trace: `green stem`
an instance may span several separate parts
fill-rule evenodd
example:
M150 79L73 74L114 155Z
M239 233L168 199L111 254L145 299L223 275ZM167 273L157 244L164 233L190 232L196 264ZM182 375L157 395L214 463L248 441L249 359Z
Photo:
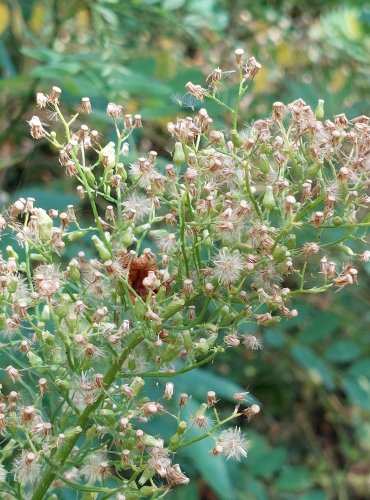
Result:
M233 414L222 421L221 421L211 428L210 430L203 434L191 440L177 445L172 447L170 447L171 451L175 451L182 448L189 446L198 442L208 437L211 437L213 432L215 431L229 421L241 415L241 413L233 413Z
M88 425L90 416L97 408L103 400L105 396L104 391L93 404L87 406L81 414L78 419L75 426L81 428L81 431L77 433L62 445L62 446L56 454L54 462L58 464L60 467L64 465L80 436L86 429ZM123 363L127 358L134 347L135 347L144 339L144 335L140 334L132 339L123 350L118 358L112 361L112 365L107 372L104 378L104 386L107 391L115 379ZM31 500L41 500L45 498L45 495L56 476L54 467L49 466L42 477L41 477L37 487L32 495Z
M223 348L216 348L214 352L210 355L202 360L192 365L183 368L177 371L171 372L141 372L126 374L121 372L120 376L124 378L144 377L159 378L171 378L185 373L208 363L214 359L219 353L223 351Z

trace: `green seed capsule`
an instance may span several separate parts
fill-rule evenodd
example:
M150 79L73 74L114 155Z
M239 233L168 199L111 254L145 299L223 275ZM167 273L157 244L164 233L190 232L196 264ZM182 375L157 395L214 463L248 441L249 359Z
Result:
M269 210L273 209L276 205L275 199L273 193L273 187L269 185L267 185L266 188L262 203L263 203L263 206L268 210Z
M234 130L234 129L230 131L230 138L233 144L236 148L240 148L242 146L243 142L237 131L237 130Z
M186 160L185 155L182 144L181 142L176 142L175 144L173 156L173 161L177 167L185 163Z

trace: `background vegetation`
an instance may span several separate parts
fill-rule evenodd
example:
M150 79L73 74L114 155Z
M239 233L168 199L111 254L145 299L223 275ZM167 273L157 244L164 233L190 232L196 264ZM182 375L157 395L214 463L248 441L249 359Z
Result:
M288 102L300 97L313 106L318 98L324 98L327 118L343 111L350 117L370 113L370 9L361 1L342 2L315 0L309 3L297 0L249 2L244 0L99 0L62 2L55 0L0 1L0 190L1 204L32 192L40 207L60 209L71 203L83 209L72 185L66 180L50 148L30 140L26 120L33 115L35 91L47 91L53 83L63 89L63 102L75 106L83 95L92 98L97 128L104 129L107 124L104 111L108 101L122 102L129 112L141 112L145 125L144 132L132 149L154 149L166 158L166 123L177 113L187 114L184 85L188 81L203 81L203 75L230 59L233 50L240 46L265 66L256 79L251 94L243 103L245 122L268 114L275 99ZM369 297L366 293L370 268L365 266L360 275L360 287L323 297L297 301L298 318L263 332L265 349L255 354L227 353L213 365L178 379L175 384L186 392L194 392L194 384L201 400L210 388L221 396L231 398L234 391L247 387L262 404L262 413L248 428L252 446L248 459L237 466L209 456L207 444L200 443L182 466L193 479L190 485L173 493L171 498L240 499L299 499L312 500L365 498L370 488L370 368ZM222 126L225 119L218 110L217 119Z

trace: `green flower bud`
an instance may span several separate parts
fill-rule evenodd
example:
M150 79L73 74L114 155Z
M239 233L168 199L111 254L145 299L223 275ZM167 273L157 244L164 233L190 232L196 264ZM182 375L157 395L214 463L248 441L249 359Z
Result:
M290 234L287 239L286 241L286 245L289 250L295 249L296 247L296 235L294 234Z
M96 434L96 429L95 424L87 429L85 434L87 439L90 440L94 438Z
M211 237L210 239L210 234L208 230L206 228L203 232L203 245L207 248L211 248L213 244Z
M79 270L78 266L72 263L72 264L69 265L67 269L68 269L68 278L74 281L79 281L81 276L80 270Z
M170 448L179 444L181 440L181 437L185 432L187 428L187 423L184 421L180 421L179 426L178 424L177 432L172 436L171 437L169 443L169 448Z
M95 235L93 235L91 239L92 240L99 255L99 256L103 261L104 262L111 259L111 255L109 251L101 240Z
M286 257L287 247L278 245L275 249L273 253L273 260L278 263L283 261Z
M21 262L18 267L19 272L26 273L27 271L27 269L26 262Z
M17 252L16 253L12 246L8 245L6 248L6 250L8 257L12 257L13 258L18 262L19 260L19 256Z
M136 369L136 361L134 357L132 356L131 355L128 359L128 367L131 372L134 372Z
M67 440L72 438L74 437L82 432L82 428L80 426L76 426L78 427L68 429L64 431L64 434Z
M233 144L236 148L240 148L242 146L243 142L237 131L237 130L234 130L234 129L230 131L230 138Z
M107 409L101 409L99 415L104 420L104 424L107 425L113 426L115 422L115 413L113 410Z
M155 470L150 468L146 468L141 475L141 476L138 482L141 486L143 485L151 479L155 474ZM144 491L143 493L144 488L146 488L148 492L147 494L153 494L152 487L147 486L143 486L140 490L140 498L144 498Z
M322 120L324 116L324 101L323 99L319 99L318 102L315 112L315 116L317 120Z
M194 417L198 417L204 415L208 407L206 403L202 403L197 410L194 415Z
M70 233L69 233L67 237L68 240L72 242L76 241L80 239L85 236L86 233L83 231L74 231Z
M56 379L55 381L55 385L62 391L68 392L71 389L70 384L67 380L63 379Z
M16 292L18 287L18 284L16 280L11 279L8 284L8 292L11 293L11 294Z
M130 383L130 387L133 391L135 395L136 397L145 385L145 381L140 377L135 377L131 384Z
M145 224L138 226L134 228L134 233L137 234L141 234L151 229L151 225L148 223L146 224Z
M168 345L164 351L161 356L164 363L165 362L170 362L174 360L178 355L180 351L180 350L179 346L173 345Z
M41 313L40 317L41 321L46 322L50 319L50 310L49 305L45 304L41 312Z
M335 216L333 219L333 223L335 226L339 226L342 225L343 221L341 217L339 216Z
M122 163L118 163L116 167L116 170L117 174L121 176L123 184L126 181L127 177L127 173L125 169L123 164Z
M89 167L85 167L83 170L84 173L89 185L94 185L95 181L95 177L93 173Z
M35 262L48 262L46 258L42 255L37 253L31 253L30 255L30 259Z
M171 301L166 308L162 316L164 320L166 320L170 318L178 312L182 310L183 309L185 304L185 300L183 299L177 299Z
M260 156L259 160L259 166L262 173L266 175L270 172L270 166L269 161L266 155L267 154L262 153Z
M128 247L132 245L135 240L135 239L132 227L130 227L132 226L128 227L124 233L122 238L122 242L125 247Z
M38 368L44 365L44 363L43 359L39 356L35 354L31 351L28 351L27 356L32 367L34 368Z
M173 156L173 161L177 167L185 163L186 160L182 144L181 142L176 142L175 144Z
M147 434L145 434L143 440L144 444L149 447L155 447L159 448L163 446L163 440L159 438L155 438L154 436Z
M339 246L338 244L338 248L347 255L351 257L355 254L354 253L351 248L345 245L340 244Z
M185 330L182 334L183 341L184 347L187 351L191 351L193 347L193 343L191 335L189 331L187 330Z
M321 162L317 161L315 161L315 162L308 166L306 170L306 178L308 178L308 179L317 177L318 174L323 166Z
M53 221L44 209L40 208L34 208L34 212L37 217L38 227L38 231L41 241L45 242L50 240L52 235Z
M267 185L266 188L262 203L263 203L263 206L268 210L269 210L273 209L276 205L275 199L273 193L273 187L269 185Z

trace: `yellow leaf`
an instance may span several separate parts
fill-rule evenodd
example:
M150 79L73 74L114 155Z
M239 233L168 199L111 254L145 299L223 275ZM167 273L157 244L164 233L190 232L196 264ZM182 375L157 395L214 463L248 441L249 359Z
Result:
M263 68L259 71L254 80L253 93L259 93L263 92L268 89L267 88L269 84L268 74L268 70L264 67L261 67Z
M4 32L8 26L10 17L9 7L2 2L0 4L0 33Z
M44 23L44 8L41 2L36 2L33 9L31 17L29 23L29 25L32 31L36 33L40 31Z
M277 46L276 51L276 61L278 65L284 68L300 67L305 65L307 61L307 56L301 51L296 50L293 46L285 42L282 42Z
M89 9L81 9L76 13L75 17L78 28L87 30L86 29L90 27L90 14L88 10Z
M334 73L328 85L328 88L330 92L334 93L340 91L346 83L347 79L347 77L343 68L338 68Z
M19 38L22 36L23 30L23 17L21 9L18 5L15 5L12 10L12 15L11 20L12 26L12 30L15 36Z

